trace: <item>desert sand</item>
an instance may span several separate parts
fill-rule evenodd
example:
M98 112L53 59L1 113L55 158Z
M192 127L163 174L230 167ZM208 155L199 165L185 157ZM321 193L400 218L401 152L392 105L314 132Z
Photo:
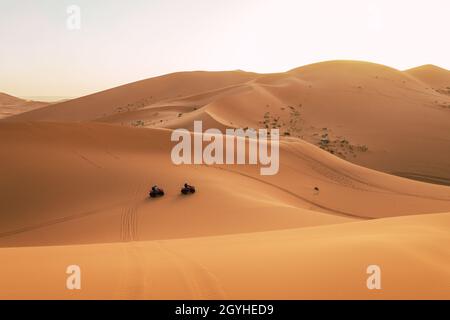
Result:
M313 64L277 74L259 74L240 71L224 72L188 72L176 73L141 81L7 118L11 121L36 121L81 122L92 121L143 127L192 128L193 119L202 120L205 127L221 128L230 127L250 128L279 127L282 134L300 138L318 146L324 134L330 143L323 147L337 156L354 163L380 171L423 181L450 185L450 143L448 139L450 100L450 71L431 66L425 66L403 72L386 66L366 62L344 61L331 61Z
M208 237L83 245L11 248L0 250L1 261L15 261L1 266L2 278L1 299L25 298L48 299L448 299L450 253L448 248L450 213L423 215L324 226ZM82 282L86 284L79 290L67 290L64 286L66 279L65 268L75 262L83 269ZM367 276L365 267L374 263L383 266L382 290L368 290L365 285Z
M260 74L241 71L219 72L182 72L149 79L4 118L0 122L0 262L0 299L58 299L210 299L349 299L449 299L450 267L450 93L445 90L450 84L450 72L431 65L404 71L366 62L331 61L306 66L278 74ZM203 120L204 128L280 128L280 172L273 176L261 176L256 165L174 165L170 159L172 129L191 128L194 120ZM82 270L82 290L66 290L67 265L78 264ZM382 290L368 290L366 267L373 263L382 268ZM164 188L166 196L156 199L148 199L148 190L155 183ZM183 182L193 183L197 189L196 195L185 197L178 194Z
M22 99L0 92L0 119L8 117L39 108L43 107L48 105L48 103L39 101L26 100Z

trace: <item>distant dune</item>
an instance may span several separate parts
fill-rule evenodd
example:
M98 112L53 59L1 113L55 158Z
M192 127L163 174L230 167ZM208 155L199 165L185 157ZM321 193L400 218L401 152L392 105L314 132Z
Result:
M414 68L405 71L405 73L409 74L417 79L418 79L432 87L435 90L440 90L447 91L443 94L450 94L450 73L448 70L432 65L426 65Z
M403 72L381 65L366 62L348 61L330 61L305 66L283 73L265 75L239 71L227 72L184 72L148 79L8 118L9 121L93 121L135 126L174 128L192 128L193 120L203 120L205 127L225 128L229 127L280 128L282 134L300 138L318 146L348 161L388 173L428 182L450 185L450 140L446 139L450 130L450 72L433 66L425 66Z
M448 299L450 222L450 72L434 66L425 66L403 71L372 63L352 61L330 61L305 66L282 73L260 74L241 71L217 72L181 72L140 81L79 98L26 111L26 101L0 94L0 108L6 112L0 124L0 262L0 299L165 299L317 299ZM203 128L279 128L281 133L279 173L272 176L261 176L258 165L173 165L170 155L174 143L170 141L172 130L178 128L193 129L193 120L203 120ZM82 270L82 290L65 290L66 266L78 264ZM382 290L368 290L366 267L379 264L382 270ZM165 197L150 199L147 192L155 183L166 190ZM180 196L180 187L186 182L196 185L197 193L189 196Z
M36 109L47 105L49 104L45 102L25 100L0 92L0 119L15 115Z
M129 112L137 110L156 102L167 99L172 99L191 95L197 93L235 85L251 80L257 76L256 74L239 71L221 72L179 72L136 82L61 103L52 105L46 108L26 113L19 117L14 117L10 120L66 121L95 121L119 113L124 115Z

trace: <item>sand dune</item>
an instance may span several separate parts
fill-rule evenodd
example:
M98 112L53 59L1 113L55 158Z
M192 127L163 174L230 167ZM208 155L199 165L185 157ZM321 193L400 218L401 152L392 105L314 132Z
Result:
M414 68L404 71L408 74L432 87L435 90L440 91L445 94L450 94L450 71L433 65L425 65L418 67Z
M402 217L317 227L210 237L157 241L146 241L123 243L0 249L0 261L15 261L0 264L2 283L0 298L5 299L17 298L36 299L56 298L73 299L274 299L448 299L450 251L444 244L450 242L450 213ZM64 288L67 266L75 263L82 268L82 289L71 291ZM366 286L366 267L375 263L382 271L381 290L368 290Z
M449 158L450 142L447 138L450 127L449 115L450 97L426 88L422 83L397 70L373 64L349 62L330 62L312 65L294 70L284 75L262 77L254 81L250 91L220 99L205 107L206 111L216 118L229 125L256 127L280 127L282 133L296 136L321 147L347 160L377 170L436 183L450 184ZM321 146L321 141L324 137L328 143Z
M448 70L425 66L402 72L382 65L351 61L331 61L306 66L278 74L259 74L240 71L224 72L182 72L149 79L8 117L0 121L0 270L0 299L91 298L111 299L214 298L246 299L353 298L362 299L429 298L448 299L450 212L450 179L450 96L447 91ZM261 176L258 165L174 165L170 157L172 128L192 129L194 120L203 120L203 128L279 128L281 133L279 173L272 176ZM82 270L82 291L65 290L67 265L78 264ZM368 290L366 268L372 264L380 265L382 272L382 290ZM166 196L150 200L147 193L154 183L165 189ZM194 184L198 191L192 196L180 196L180 188L185 181ZM0 96L5 105L19 103L13 97Z
M16 97L0 92L0 119L8 117L29 111L36 109L41 108L49 104L44 102L25 100Z
M12 121L36 120L43 121L94 121L135 126L192 129L193 120L204 120L204 127L224 128L229 127L278 127L284 135L301 138L353 163L388 173L433 183L450 185L450 142L446 137L450 129L450 95L445 91L449 71L435 67L426 66L402 72L385 66L366 62L344 61L330 61L305 66L283 73L269 75L240 72L207 72L177 73L138 82L9 118ZM439 89L430 88L429 81L439 84ZM328 142L322 146L323 138Z
M337 223L366 219L425 213L450 211L450 193L447 187L416 182L388 175L351 164L300 140L281 142L280 171L276 176L260 176L259 167L250 165L216 166L173 165L170 158L170 149L175 144L170 141L170 131L162 129L139 129L102 124L52 123L3 123L0 127L0 140L2 145L0 170L1 174L0 191L8 200L1 203L0 244L6 246L71 244L139 240L149 240L262 231ZM194 198L179 197L179 188L186 181L196 184L199 191ZM152 201L148 199L148 191L153 184L161 185L168 193L166 197ZM315 186L321 188L318 195L314 190Z
M154 103L160 102L161 100L172 99L197 93L235 85L249 80L254 78L256 74L239 71L219 72L199 72L183 72L175 73L136 82L61 103L50 106L44 109L29 112L18 117L10 118L14 121L29 121L34 120L43 121L89 121L98 120L116 114L125 114L142 108Z

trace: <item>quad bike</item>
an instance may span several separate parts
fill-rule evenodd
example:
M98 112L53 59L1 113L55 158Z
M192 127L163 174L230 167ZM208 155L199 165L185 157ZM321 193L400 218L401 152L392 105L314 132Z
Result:
M185 183L183 188L181 189L181 193L185 195L190 194L196 193L194 192L196 191L194 186L191 186Z
M149 192L149 196L152 198L164 196L164 190L156 186L153 186L151 191Z

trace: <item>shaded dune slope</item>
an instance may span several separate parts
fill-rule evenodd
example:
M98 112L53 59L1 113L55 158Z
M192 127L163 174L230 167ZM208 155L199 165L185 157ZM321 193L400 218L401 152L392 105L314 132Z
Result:
M353 165L300 140L281 142L279 174L272 176L260 176L259 167L248 165L221 166L191 165L174 166L170 158L170 150L174 144L170 140L170 131L163 129L140 129L103 124L51 123L9 123L0 125L1 157L1 174L0 191L6 201L1 202L0 243L6 246L104 242L176 238L271 230L346 222L356 220L423 213L450 211L450 193L447 187L411 181ZM181 197L178 189L186 181L195 184L199 190L195 197ZM154 183L166 188L167 196L151 201L146 193ZM320 188L319 194L315 192L314 187Z

